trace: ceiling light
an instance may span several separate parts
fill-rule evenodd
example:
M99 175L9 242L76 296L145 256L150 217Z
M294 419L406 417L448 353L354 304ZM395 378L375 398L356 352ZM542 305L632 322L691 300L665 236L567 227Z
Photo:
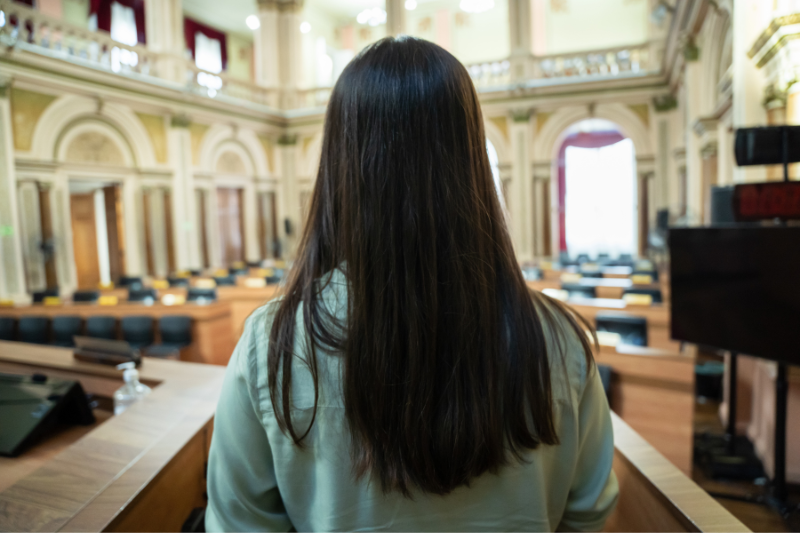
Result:
M460 9L468 13L481 13L489 10L493 8L495 4L494 0L461 0L459 5Z
M417 5L417 1L415 0L406 0L405 3L405 9L408 10L412 10L416 9Z
M309 33L311 30L311 26L309 22L305 21L301 23L300 27L300 31L305 34Z
M251 30L255 30L259 28L260 26L260 22L259 18L255 15L251 15L246 18L246 24Z
M386 22L387 15L385 10L384 10L379 7L369 9L365 9L356 16L358 24L368 24L371 26L377 26Z

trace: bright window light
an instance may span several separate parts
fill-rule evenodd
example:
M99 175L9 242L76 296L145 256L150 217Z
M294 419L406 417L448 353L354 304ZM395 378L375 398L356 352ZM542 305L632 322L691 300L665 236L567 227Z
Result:
M357 22L360 24L367 24L374 27L386 23L387 15L386 11L379 7L369 9L365 9L357 15Z
M461 0L459 5L460 9L468 13L481 13L489 10L494 8L495 4L494 0Z
M311 26L309 22L305 21L301 23L300 27L300 31L305 34L309 33L311 30Z
M416 9L417 5L417 1L415 0L406 0L405 3L405 9L408 10L412 10Z
M255 15L251 15L246 18L246 25L252 30L254 30L259 29L260 25L260 21L258 17Z
M4 27L6 23L6 17L5 12L1 11L0 12L0 27Z

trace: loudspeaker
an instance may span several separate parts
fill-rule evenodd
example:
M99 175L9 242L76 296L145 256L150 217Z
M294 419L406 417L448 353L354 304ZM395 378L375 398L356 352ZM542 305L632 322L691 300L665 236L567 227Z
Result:
M772 126L770 127L740 128L736 131L735 146L735 156L738 166L767 165L800 162L800 126Z
M732 224L736 222L734 214L734 186L715 186L711 188L711 196L710 200L711 204L711 222L713 225L724 224Z

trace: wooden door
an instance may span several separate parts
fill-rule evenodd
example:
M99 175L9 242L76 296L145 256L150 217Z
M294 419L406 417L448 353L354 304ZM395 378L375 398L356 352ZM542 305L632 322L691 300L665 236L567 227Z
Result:
M244 260L243 230L242 189L224 188L218 188L217 191L220 244L220 259L223 266L228 267L235 262Z
M198 189L194 192L196 193L197 213L197 220L200 244L202 268L210 268L210 262L207 225L208 223L206 208L206 190Z
M71 194L70 199L72 234L73 232L73 251L77 274L78 288L83 289L96 289L100 282L100 274L94 201L94 193L86 193L84 194Z

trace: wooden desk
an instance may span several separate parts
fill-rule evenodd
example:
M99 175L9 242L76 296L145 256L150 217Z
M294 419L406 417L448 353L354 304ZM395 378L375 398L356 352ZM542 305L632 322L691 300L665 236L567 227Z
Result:
M224 286L218 288L218 297L220 301L229 303L231 307L231 322L234 341L237 342L243 331L245 321L250 315L255 310L277 296L279 292L279 285L269 285L259 288L250 288L238 286Z
M613 370L612 381L611 409L685 474L691 476L693 448L693 431L695 364L695 356L662 350L625 345L615 347L601 346L599 353L595 353L596 363L610 366Z
M650 306L635 306L627 305L623 300L609 299L602 299L572 298L566 303L587 320L590 324L594 324L597 313L612 314L618 314L622 316L634 316L646 318L648 327L648 347L661 349L676 352L680 352L680 342L671 340L670 321L670 304L654 304Z
M615 442L615 454L613 468L619 482L620 494L617 507L606 523L604 531L698 532L722 531L733 532L746 532L750 530L669 461L619 417L612 413Z
M0 531L179 531L192 508L205 506L205 470L215 410L226 369L217 366L148 359L140 367L141 379L153 388L152 394L119 416L106 416L96 427L75 428L53 436L20 457L0 459ZM69 349L0 342L0 371L22 373L40 372L51 376L79 380L86 392L109 398L122 384L120 373L111 367L75 362Z
M661 286L657 283L645 284L634 284L630 279L612 278L588 278L584 277L576 281L568 284L594 288L598 298L609 299L622 299L625 289L640 289L661 290ZM537 290L541 291L545 289L561 289L562 283L560 278L556 280L552 279L532 280L527 282L528 286Z
M148 305L136 303L124 303L112 306L102 306L94 304L67 304L55 306L36 305L8 308L0 308L0 315L17 317L34 315L52 317L60 315L77 315L85 319L91 316L112 316L118 319L126 316L141 315L149 316L155 319L168 315L184 315L192 318L192 344L180 354L183 360L226 365L232 353L235 343L232 333L231 320L231 305L227 302L214 302L207 304L188 304L169 306L158 304Z

